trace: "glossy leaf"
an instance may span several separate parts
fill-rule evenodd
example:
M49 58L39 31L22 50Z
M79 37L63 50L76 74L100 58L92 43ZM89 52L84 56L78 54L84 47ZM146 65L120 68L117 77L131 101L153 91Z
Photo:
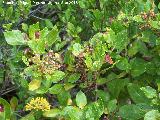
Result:
M76 73L75 73L71 75L70 75L68 79L68 82L73 83L74 83L80 78L80 74Z
M4 32L4 35L6 40L8 44L13 45L25 45L26 44L26 40L23 38L25 37L23 33L20 32L22 31L16 30L11 30L13 31L8 31Z
M83 52L82 46L78 43L76 43L73 45L73 49L72 53L76 56L77 56L82 52Z
M136 77L142 74L146 71L145 61L141 59L137 58L135 58L130 61L131 67L131 75L134 77Z
M122 89L124 89L124 85L125 87L129 82L129 80L127 79L117 79L113 80L107 84L109 90L111 94L114 98L118 97Z
M157 93L156 90L149 86L144 87L140 88L144 93L145 94L147 98L156 98L157 97Z
M83 116L81 115L83 115L81 110L79 108L71 106L68 106L64 108L62 112L62 115L66 117L64 118L67 118L71 120L78 120L83 119Z
M83 109L87 103L87 99L85 95L82 91L79 91L76 96L76 102L77 106L81 109Z
M33 91L39 88L41 84L41 81L39 80L32 80L29 84L29 90L32 91Z
M148 112L145 114L144 120L160 120L160 114L158 110L152 110Z
M36 120L33 114L30 114L26 115L26 116L21 118L20 120Z
M137 120L143 117L145 113L141 108L135 105L126 105L122 106L119 110L119 115L124 119L133 120Z
M65 106L69 104L67 103L71 100L71 96L69 92L67 91L63 91L61 92L57 95L59 103L61 104L59 105Z
M84 114L83 114L85 118L85 119L89 120L88 119L94 120L98 120L100 118L104 111L104 105L102 101L100 99L99 101L91 103L92 104L87 105L84 109Z
M49 93L52 94L59 94L63 89L63 88L62 84L56 84L50 88L49 89Z
M109 101L107 105L108 112L110 113L116 110L117 106L117 100L115 99L110 101Z
M46 41L48 46L50 46L55 43L55 42L60 40L59 35L59 34L58 30L56 26L55 25L51 31L50 31L46 37Z
M18 99L16 97L12 97L11 101L10 99L10 104L12 109L15 110L18 105Z
M65 77L65 73L61 71L53 71L55 72L51 75L46 75L46 78L54 83L56 83L61 80Z
M135 84L130 84L127 86L129 94L132 100L136 103L145 103L150 101L146 98L146 97L142 90L139 88L141 87Z
M127 72L130 68L130 65L127 59L126 58L122 58L120 61L120 62L117 63L116 66L118 68L121 70L126 70Z
M0 117L1 117L5 120L9 119L7 120L11 119L11 106L10 105L5 99L1 98L0 99L0 104L4 107L4 111L2 112L0 112Z
M59 109L55 108L48 111L44 112L43 111L43 116L46 117L53 118L59 115L61 111Z

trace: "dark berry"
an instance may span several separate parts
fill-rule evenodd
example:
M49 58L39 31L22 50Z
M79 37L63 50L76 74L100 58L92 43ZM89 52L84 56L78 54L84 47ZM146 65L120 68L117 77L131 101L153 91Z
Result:
M0 112L4 112L4 107L1 103L0 106Z
M36 31L38 32L35 32L35 38L38 39L39 39L40 35L40 32Z

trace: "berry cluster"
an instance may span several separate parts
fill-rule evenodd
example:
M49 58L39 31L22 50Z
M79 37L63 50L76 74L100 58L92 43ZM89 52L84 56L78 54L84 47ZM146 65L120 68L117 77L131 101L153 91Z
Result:
M43 55L43 56L39 54L36 54L30 58L28 60L31 66L32 65L36 65L38 67L38 71L45 74L52 74L54 70L59 70L57 69L61 68L62 64L61 56L57 53L54 53L51 49L47 54Z
M43 73L48 74L52 74L54 70L58 70L61 66L62 65L61 62L61 58L59 54L58 53L54 53L52 50L47 53L49 54L46 54L43 58L41 63L40 66L39 70Z
M141 31L143 29L150 28L150 25L149 21L156 18L156 15L153 10L151 10L147 13L143 12L145 13L141 13L141 18L146 21L146 23L140 26Z
M82 81L86 81L87 77L87 74L85 69L86 67L86 65L84 61L84 57L80 56L78 57L76 57L76 66L75 64L76 72L77 72L81 74L80 80Z
M145 13L141 13L141 15L142 19L146 20L150 19L154 19L156 16L156 15L153 10L151 10L147 13L143 12Z

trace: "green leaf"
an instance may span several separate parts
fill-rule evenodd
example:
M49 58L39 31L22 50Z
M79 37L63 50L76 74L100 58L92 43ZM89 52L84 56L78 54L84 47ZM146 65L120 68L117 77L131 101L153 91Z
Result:
M35 93L39 94L43 94L47 93L48 89L48 87L44 86L41 85L41 87L35 90Z
M8 9L6 11L6 16L8 20L12 15L13 13L13 7L11 6L12 7L8 7Z
M160 79L157 79L156 82L158 88L158 92L160 92Z
M79 79L81 75L79 73L75 73L71 75L70 75L68 79L68 82L73 83L75 83L78 79L79 81Z
M128 51L128 55L131 57L137 54L139 48L138 45L139 42L138 41L134 41L132 44L131 43Z
M83 0L79 1L78 0L79 5L81 8L85 8L87 6L85 4L87 3Z
M97 92L97 96L105 102L103 103L107 103L110 99L110 96L108 92L102 90L98 90Z
M153 61L149 62L147 62L146 67L146 73L148 73L150 75L156 75L155 71L157 70L156 65L156 63L155 65Z
M113 39L113 44L115 48L119 51L123 51L121 50L125 49L129 42L129 40L127 36L128 32L127 34L127 30L123 30L123 31L117 33L116 38L117 39Z
M156 29L160 29L159 21L150 21L151 28L152 27Z
M133 21L134 20L137 22L143 22L143 20L141 16L142 15L137 15L133 17Z
M41 39L37 40L32 40L28 41L28 44L30 48L35 52L33 53L40 54L46 53L45 52L45 41L41 40Z
M76 26L70 22L68 22L67 27L68 28L67 31L69 34L70 35L74 37L78 37L78 33L80 33L82 29L80 28L82 27Z
M83 118L83 116L81 115L83 115L81 110L79 108L71 106L68 106L64 108L62 112L62 115L67 119L68 117L68 120L82 120Z
M151 105L152 104L144 103L137 103L139 104L135 104L142 109L146 112L147 112L154 109L154 108L158 109L156 107Z
M64 85L64 89L67 91L71 89L77 85L75 84L69 83L65 83Z
M113 80L107 84L109 90L113 98L117 98L119 95L121 90L124 89L124 85L125 86L129 83L129 79L125 78L127 79L117 79Z
M100 70L101 66L102 66L102 62L100 61L95 61L94 60L93 65L91 69L92 71L96 71Z
M148 112L145 114L144 120L160 120L160 114L158 110L152 110Z
M160 9L160 2L158 5L158 9Z
M26 116L21 118L20 120L35 120L34 115L30 113L31 114L26 115Z
M57 117L60 113L61 111L57 108L55 108L48 111L44 112L43 111L43 115L44 117L48 117L52 118Z
M5 120L10 120L11 114L11 106L10 105L5 99L1 98L0 99L0 105L1 103L4 107L4 112L0 112L0 116Z
M85 120L99 120L99 119L103 113L104 111L104 105L102 101L100 100L97 101L92 103L88 105L84 108L83 116L85 117Z
M109 47L113 46L113 42L116 38L115 32L111 29L107 29L108 33L103 35L106 42L109 43Z
M51 20L47 19L46 18L45 23L48 29L49 28L53 28L53 24L52 24Z
M48 46L50 46L56 42L56 41L60 41L59 32L57 26L54 26L52 30L50 31L46 37L46 41Z
M120 59L120 62L117 63L116 66L118 68L121 70L126 70L127 72L130 68L130 64L129 64L127 59L125 58Z
M36 24L30 25L28 30L29 32L29 37L31 40L35 40L35 33L41 30L39 28L39 23L37 22Z
M82 91L79 91L76 96L76 102L77 106L81 109L83 109L87 103L87 99L85 95Z
M65 55L64 56L64 63L70 65L72 65L74 62L74 57L71 51L66 51Z
M129 94L132 100L136 103L145 103L149 102L149 101L144 94L142 90L140 90L140 87L138 85L134 84L130 84L127 86Z
M111 29L116 33L120 32L124 30L125 30L125 26L123 25L121 21L113 21L111 25Z
M59 94L63 89L63 85L61 84L55 84L53 87L49 88L49 93L52 94Z
M117 106L117 100L115 99L110 101L109 101L107 105L108 111L110 113L116 110Z
M119 113L118 114L123 118L127 120L138 120L143 117L145 113L141 108L137 106L132 104L133 105L125 105L121 107L120 106Z
M50 32L47 27L45 27L40 31L39 32L39 38L36 39L39 39L43 41L45 41L45 45L46 44L46 40L47 42L46 37L49 33ZM37 34L37 36L38 36L38 35Z
M32 80L29 84L29 90L32 91L33 91L39 88L41 84L41 81L39 80Z
M20 32L22 31L17 30L11 30L13 31L8 31L4 32L4 35L6 40L8 44L13 45L25 45L26 43L25 39L24 38L24 34Z
M18 99L16 97L12 97L11 101L10 99L10 104L12 109L15 110L18 105Z
M78 56L82 51L83 53L83 50L81 44L77 43L76 42L73 46L73 50L72 51L73 55Z
M54 71L54 73L52 75L48 74L50 75L46 75L47 80L50 80L54 83L56 83L61 80L65 77L65 73L61 71Z
M145 67L146 62L143 60L139 58L134 58L130 61L131 69L131 75L134 77L140 76L142 74L146 71L146 65Z
M149 86L144 87L140 88L144 93L145 94L147 98L156 98L157 97L157 93L156 90Z
M88 69L91 69L93 65L93 62L91 56L85 56L86 60L85 58L85 64L86 64Z
M26 33L28 29L28 25L24 23L22 23L22 28Z
M69 92L67 91L64 91L60 92L58 95L57 93L58 100L60 104L60 105L64 106L68 105L69 100L71 100L71 96Z
M150 30L146 30L142 32L142 35L141 40L148 43L150 42L150 37L152 37L152 33L154 36L154 33Z
M97 84L100 85L104 84L109 81L105 78L98 78L96 81Z

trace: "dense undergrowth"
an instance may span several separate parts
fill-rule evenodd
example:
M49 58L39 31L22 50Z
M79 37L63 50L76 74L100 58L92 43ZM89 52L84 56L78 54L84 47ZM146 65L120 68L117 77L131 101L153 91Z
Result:
M14 1L11 5L6 3L10 1L0 1L0 67L0 120L15 120L19 119L24 120L144 120L160 120L160 65L160 3L156 0L97 0L59 1L50 2L46 0L44 4L40 3L38 4L34 3L43 1L21 0Z

